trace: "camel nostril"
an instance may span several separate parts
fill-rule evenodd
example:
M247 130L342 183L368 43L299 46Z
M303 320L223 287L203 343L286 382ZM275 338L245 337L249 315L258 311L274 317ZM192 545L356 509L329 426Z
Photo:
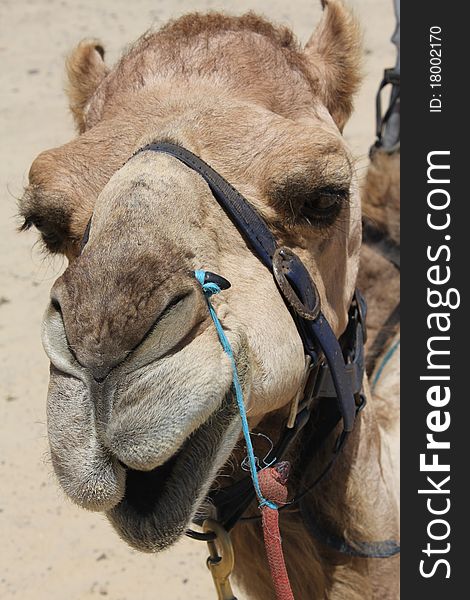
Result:
M88 350L83 348L81 344L77 344L73 337L71 343L69 332L71 328L67 328L67 317L70 312L67 308L66 300L63 307L57 295L53 294L50 299L50 305L56 314L56 318L60 319L61 327L68 350L77 363L88 370L93 378L98 384L102 384L114 368L124 360L125 356L113 357L113 360L105 360L103 352L92 348L91 344L88 345Z
M62 308L59 301L56 297L51 297L51 305L57 312L61 314L62 312Z
M108 368L103 368L101 369L96 367L92 369L92 374L93 378L96 382L100 384L104 382L111 371L114 367Z

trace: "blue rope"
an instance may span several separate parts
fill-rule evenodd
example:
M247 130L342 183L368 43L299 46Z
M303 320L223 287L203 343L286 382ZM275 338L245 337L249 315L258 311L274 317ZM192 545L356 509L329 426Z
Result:
M266 506L273 509L279 509L276 504L264 498L260 488L256 463L256 459L252 444L243 396L232 348L213 307L210 301L211 296L217 294L221 291L220 287L216 284L212 282L205 283L205 271L196 269L195 274L196 279L201 285L206 299L210 315L214 323L219 339L224 350L229 357L231 363L233 378L233 385L237 403L241 419L243 433L247 449L247 456L252 480L259 503L260 508Z
M372 382L371 389L373 391L379 380L385 367L390 360L397 349L400 343L400 339L398 339L389 349L385 355L376 373Z

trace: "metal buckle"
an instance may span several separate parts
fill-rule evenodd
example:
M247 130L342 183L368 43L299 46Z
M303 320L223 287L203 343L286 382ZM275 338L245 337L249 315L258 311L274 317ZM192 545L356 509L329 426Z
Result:
M203 529L205 533L212 532L216 534L216 539L208 541L209 556L207 560L207 565L211 573L218 596L218 600L237 600L232 591L229 579L234 567L234 553L232 543L229 534L221 524L212 519L206 519L203 524Z
M291 250L285 247L279 247L275 252L272 259L273 273L276 281L282 294L290 307L301 317L307 320L315 320L318 316L320 312L320 298L316 287L303 263L297 255ZM299 280L299 287L301 284L306 295L311 290L314 302L313 308L309 306L301 299L286 275L290 275L292 279L296 276Z

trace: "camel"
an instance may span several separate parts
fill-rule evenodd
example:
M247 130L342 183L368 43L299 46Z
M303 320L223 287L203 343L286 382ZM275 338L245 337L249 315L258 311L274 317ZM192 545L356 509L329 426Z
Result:
M211 515L209 489L243 477L240 417L234 407L230 361L220 344L194 271L201 268L227 277L232 287L211 300L232 346L251 428L275 440L303 381L304 351L295 324L268 270L256 258L199 175L168 154L136 151L153 141L167 141L188 148L226 178L256 208L280 243L296 251L316 283L324 314L337 337L344 332L359 270L361 243L361 202L354 162L341 134L352 110L354 94L360 83L361 35L355 19L339 0L325 0L323 17L304 48L286 27L277 27L251 13L238 17L190 14L142 36L111 70L105 64L103 46L96 40L81 42L68 59L68 96L79 136L65 145L41 153L30 167L29 184L19 205L25 228L36 226L48 251L68 257L68 267L53 285L43 324L43 342L51 364L46 416L52 463L61 487L74 502L86 509L105 512L122 539L143 552L157 552L174 544L195 519ZM325 528L352 543L398 538L394 464L389 455L389 433L396 430L395 413L383 403L377 407L364 380L368 402L333 469L303 502ZM351 558L309 535L298 510L285 510L280 518L283 546L296 600L398 598L398 558ZM236 559L235 575L249 598L267 600L275 598L258 521L237 524L232 535ZM289 452L293 472L289 485L295 488L304 475L319 473L329 447L304 461L302 474L295 470L304 439L301 435ZM266 437L255 443L259 457L266 453ZM314 421L305 435L315 435ZM256 502L246 514L256 514Z

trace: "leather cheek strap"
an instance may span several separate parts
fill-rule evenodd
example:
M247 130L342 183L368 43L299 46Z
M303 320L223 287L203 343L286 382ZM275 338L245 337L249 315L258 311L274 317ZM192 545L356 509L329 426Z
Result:
M289 293L284 285L278 285L295 320L304 346L305 353L311 357L313 366L318 364L318 346L326 358L333 381L339 410L343 420L343 428L346 433L353 430L356 413L356 404L353 391L350 385L350 377L347 372L341 348L337 339L327 320L320 309L320 302L317 289L308 272L299 258L290 250L282 248L278 252L284 254L283 267L283 274L290 286L290 290L297 298L306 311L295 311L296 304L289 301ZM274 274L276 281L278 281L278 269L275 265ZM310 317L306 310L310 310ZM274 261L276 265L276 255Z

